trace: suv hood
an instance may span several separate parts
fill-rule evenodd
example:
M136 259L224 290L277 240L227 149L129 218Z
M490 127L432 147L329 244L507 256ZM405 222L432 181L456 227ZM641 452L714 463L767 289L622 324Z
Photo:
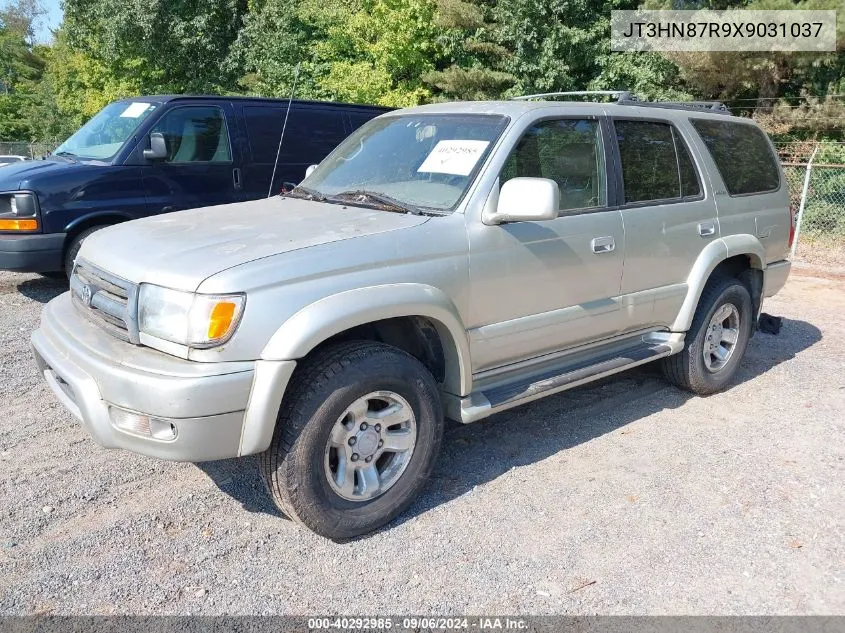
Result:
M275 197L267 199L176 212L124 223L101 230L85 240L79 256L106 271L136 283L148 282L176 289L194 291L206 278L235 266L274 255L318 245L416 226L428 221L427 217L289 198Z

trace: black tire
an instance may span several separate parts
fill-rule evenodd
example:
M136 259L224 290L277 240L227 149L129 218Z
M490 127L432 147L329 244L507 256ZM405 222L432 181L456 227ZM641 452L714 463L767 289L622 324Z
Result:
M397 348L369 341L356 341L334 345L318 351L298 367L285 394L271 445L259 458L263 478L276 505L284 514L321 535L336 540L348 539L365 534L389 522L407 508L424 486L433 469L442 441L444 425L439 391L432 375L418 360ZM329 483L324 464L326 448L332 428L354 401L372 392L389 390L403 397L413 410L416 421L416 443L406 468L392 486L379 496L367 501L348 501L335 492Z
M72 273L74 262L78 254L84 240L93 233L105 227L107 225L98 225L84 230L73 238L70 242L65 252L63 264L65 276L69 279Z
M662 364L665 377L676 386L699 395L707 395L723 390L732 380L742 360L752 333L752 303L749 291L738 279L721 277L709 281L702 293L690 328L686 337L686 343L683 351L664 359ZM739 317L738 337L734 348L726 364L716 371L708 370L704 360L704 347L710 323L716 311L726 304L731 304L736 307Z

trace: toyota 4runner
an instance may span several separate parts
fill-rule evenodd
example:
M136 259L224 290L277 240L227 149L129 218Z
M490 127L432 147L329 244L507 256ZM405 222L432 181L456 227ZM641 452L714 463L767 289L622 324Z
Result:
M32 340L37 363L54 394L100 444L166 459L200 461L257 454L268 489L280 511L328 538L348 538L374 530L404 510L425 485L440 449L445 416L464 424L659 358L670 382L700 395L726 388L739 367L765 298L779 291L787 280L793 225L785 182L770 141L752 121L733 116L718 105L647 103L624 94L613 104L528 99L505 102L446 103L405 109L380 116L353 133L289 194L261 200L172 213L109 227L86 239L76 259L69 291L48 303Z

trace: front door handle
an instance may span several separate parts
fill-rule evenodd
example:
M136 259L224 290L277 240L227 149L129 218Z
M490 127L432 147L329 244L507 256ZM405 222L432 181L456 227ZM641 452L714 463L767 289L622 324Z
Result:
M713 236L716 231L715 222L706 221L698 224L698 232L701 237L706 237Z
M241 172L240 168L233 168L233 182L235 190L240 190L242 187Z
M615 250L615 239L611 236L606 236L602 237L598 237L591 240L591 248L594 253L598 254L611 252Z

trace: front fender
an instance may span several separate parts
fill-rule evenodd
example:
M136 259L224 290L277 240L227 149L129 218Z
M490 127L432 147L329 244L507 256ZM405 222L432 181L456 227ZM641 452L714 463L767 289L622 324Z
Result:
M305 307L286 320L271 337L261 354L262 360L296 360L304 357L319 344L333 336L357 326L385 319L406 316L418 316L427 318L433 322L442 341L446 367L444 385L447 391L456 395L465 396L471 391L471 364L465 327L453 302L442 290L425 284L401 283L360 288L338 293L319 300Z
M700 298L706 284L715 268L723 261L730 257L741 255L747 255L750 259L752 267L765 269L765 250L757 237L747 234L738 234L724 237L709 243L702 251L692 268L687 280L688 290L680 310L670 329L675 332L686 332L690 328Z

